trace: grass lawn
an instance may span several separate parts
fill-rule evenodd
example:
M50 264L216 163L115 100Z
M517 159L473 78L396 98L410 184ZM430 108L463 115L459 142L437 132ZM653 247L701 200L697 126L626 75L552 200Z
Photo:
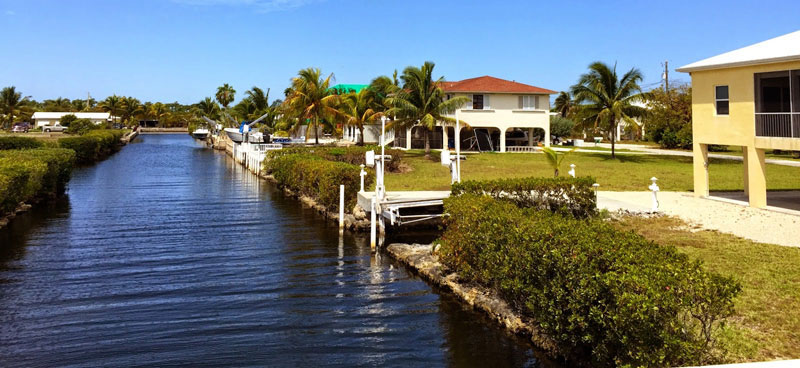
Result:
M689 231L681 220L668 217L649 218L627 217L615 223L622 229L634 231L660 244L673 245L693 258L702 260L708 269L733 277L741 282L743 289L736 302L736 314L724 330L720 339L728 349L727 360L732 362L800 358L800 279L800 248L787 247L757 243L730 235L711 231Z
M613 160L608 153L585 153L573 152L562 162L561 175L566 175L570 164L576 164L576 171L579 176L593 176L601 186L599 190L624 191L645 191L650 183L649 178L655 176L662 191L689 191L693 189L692 168L692 157L641 155L619 155ZM485 180L501 178L553 175L553 171L547 163L544 154L526 153L482 153L469 154L467 160L462 162L462 180ZM437 150L432 154L436 161L426 160L422 150L412 150L405 153L404 161L411 169L406 173L388 173L385 178L387 190L391 191L414 190L450 190L450 175L448 167L439 164ZM743 163L738 161L719 159L711 159L709 170L711 190L743 190ZM800 167L792 167L767 164L767 187L773 190L800 189Z

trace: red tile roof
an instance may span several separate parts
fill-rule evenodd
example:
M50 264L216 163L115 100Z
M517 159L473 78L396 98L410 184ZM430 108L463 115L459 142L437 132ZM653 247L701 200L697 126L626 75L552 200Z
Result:
M489 76L484 76L480 77L467 79L461 81L443 82L442 87L445 92L485 92L508 93L525 93L548 94L554 94L558 92L551 90L512 81L505 80Z

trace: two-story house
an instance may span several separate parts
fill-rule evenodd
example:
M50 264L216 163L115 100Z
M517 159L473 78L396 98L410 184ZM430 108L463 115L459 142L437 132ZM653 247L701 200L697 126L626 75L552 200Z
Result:
M465 95L470 100L459 111L459 120L469 124L468 128L462 126L460 131L461 149L465 151L489 151L508 152L532 151L539 142L546 146L550 145L550 127L549 123L550 95L557 92L551 90L488 76L484 76L465 80L444 82L442 88L449 98ZM404 148L422 148L424 144L421 127L411 127L394 132L394 146ZM438 149L445 147L454 148L455 128L453 124L440 124L433 130L432 147Z
M743 175L745 192L752 207L763 207L767 205L765 152L769 150L779 150L800 151L800 30L785 35L699 61L677 69L677 71L690 73L692 80L692 104L694 171L694 192L696 196L709 196L708 146L716 144L742 147L744 164Z

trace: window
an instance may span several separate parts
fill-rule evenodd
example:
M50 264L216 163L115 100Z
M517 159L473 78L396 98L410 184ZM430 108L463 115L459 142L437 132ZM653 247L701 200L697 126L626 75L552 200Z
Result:
M472 109L480 110L484 109L484 95L477 95L477 94L472 96Z
M715 99L716 115L729 115L729 93L728 86L715 86Z
M525 95L519 96L518 103L518 108L524 110L534 110L539 108L539 96Z

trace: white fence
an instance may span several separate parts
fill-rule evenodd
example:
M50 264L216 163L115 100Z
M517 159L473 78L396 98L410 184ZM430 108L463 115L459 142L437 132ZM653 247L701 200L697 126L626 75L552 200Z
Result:
M541 150L541 148L536 146L507 146L506 149L507 152L525 152L532 153L537 152Z
M249 170L257 174L260 174L262 169L262 164L268 151L282 149L282 144L258 144L244 143L238 144L229 142L229 146L231 149L231 153L235 161L239 162Z

